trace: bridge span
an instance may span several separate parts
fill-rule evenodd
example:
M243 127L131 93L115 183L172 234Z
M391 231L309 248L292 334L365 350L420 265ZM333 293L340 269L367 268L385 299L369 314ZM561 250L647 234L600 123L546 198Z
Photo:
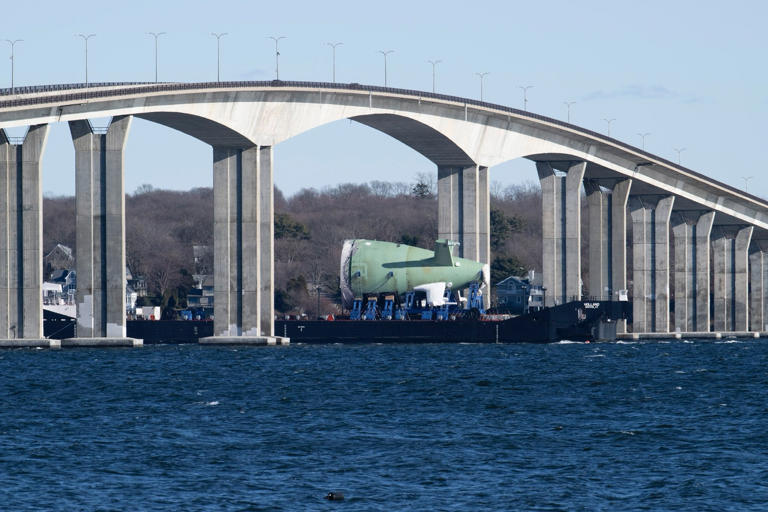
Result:
M274 342L273 182L273 146L298 134L339 119L351 119L386 133L421 153L435 164L438 180L438 237L457 240L461 257L490 262L489 168L515 158L534 160L542 188L543 277L549 305L586 296L612 298L627 288L630 271L634 324L620 327L638 333L764 331L767 322L764 278L768 271L768 202L617 140L565 122L498 105L433 93L353 84L272 81L264 82L78 84L0 89L0 340L34 340L42 337L42 204L40 163L50 123L68 122L75 148L78 336L88 343L126 339L124 292L125 246L123 153L132 117L146 119L186 133L212 145L214 190L215 341ZM586 194L589 229L588 283L581 282L581 191ZM8 138L5 128L30 126L24 141ZM94 131L87 119L112 117L104 133ZM627 223L632 226L632 269L627 266Z

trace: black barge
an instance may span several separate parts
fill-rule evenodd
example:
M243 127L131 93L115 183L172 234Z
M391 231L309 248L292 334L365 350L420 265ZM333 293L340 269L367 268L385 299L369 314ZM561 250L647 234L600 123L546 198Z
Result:
M503 320L488 316L471 319L441 320L275 320L275 335L289 337L292 343L310 343L314 344L333 343L357 344L364 343L549 343L563 340L582 341L615 341L617 321L631 318L631 303L611 301L574 301ZM144 344L169 344L196 343L199 338L213 335L213 321L153 321L131 320L127 322L127 336L144 340ZM75 319L45 311L44 318L45 337L57 339L75 337Z

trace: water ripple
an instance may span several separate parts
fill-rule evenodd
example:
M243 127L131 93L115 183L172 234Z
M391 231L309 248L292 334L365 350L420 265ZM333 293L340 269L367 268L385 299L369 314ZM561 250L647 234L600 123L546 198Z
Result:
M336 504L354 510L760 510L768 500L768 433L764 427L768 404L768 346L758 339L731 343L665 343L514 345L293 346L264 349L185 346L144 347L138 350L11 350L0 354L0 472L3 476L2 510L328 510L327 491L343 492L347 500Z

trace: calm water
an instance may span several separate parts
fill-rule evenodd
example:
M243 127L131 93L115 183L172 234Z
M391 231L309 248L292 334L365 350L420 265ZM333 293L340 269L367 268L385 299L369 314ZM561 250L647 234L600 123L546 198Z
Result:
M165 346L136 349L17 350L0 352L0 506L1 510L577 510L765 510L768 501L768 341L741 342L520 345L299 346L260 348ZM345 502L327 502L321 498L329 491L344 492Z

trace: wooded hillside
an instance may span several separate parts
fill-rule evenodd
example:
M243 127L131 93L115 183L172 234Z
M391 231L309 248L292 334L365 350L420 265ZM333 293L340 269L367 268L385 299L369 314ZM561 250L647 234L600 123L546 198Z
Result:
M437 202L433 181L422 175L414 184L373 182L366 185L346 184L321 190L306 189L286 199L279 190L275 190L275 208L276 308L281 311L314 311L318 287L323 310L330 310L337 300L340 251L344 239L365 238L399 242L431 249L437 234ZM164 302L173 297L175 303L183 305L195 271L212 273L212 261L205 259L195 264L192 245L213 245L213 190L207 187L183 192L155 189L146 185L126 196L126 261L133 274L145 276L149 291ZM540 268L540 191L537 185L494 188L491 199L493 272L495 281L514 273L519 275L531 268ZM75 249L74 197L45 197L44 202L44 254L60 243Z

